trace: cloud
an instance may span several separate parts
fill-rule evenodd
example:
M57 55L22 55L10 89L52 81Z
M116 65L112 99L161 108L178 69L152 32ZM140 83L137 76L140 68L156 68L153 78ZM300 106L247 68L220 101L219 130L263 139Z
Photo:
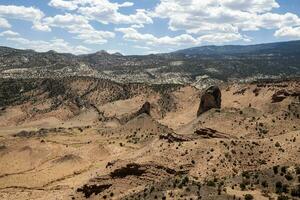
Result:
M43 12L36 8L30 7L19 6L11 5L0 5L0 15L6 17L17 19L20 19L30 21L37 21L41 20L44 15Z
M173 37L166 36L162 37L157 37L151 34L143 34L137 31L136 29L130 27L128 28L119 28L115 29L115 30L124 34L123 37L126 40L133 41L137 41L144 42L148 45L159 46L159 45L174 46L198 45L205 42L212 43L222 43L239 40L249 41L250 39L249 38L238 33L228 33L210 34L204 35L196 38L188 34L183 34Z
M108 7L109 8L104 8L101 6L94 6L92 7L83 7L79 8L78 12L83 15L87 17L91 20L95 20L100 22L104 24L112 23L115 24L148 24L153 23L152 19L148 16L145 10L141 9L137 10L135 14L127 15L122 14L116 11L118 10Z
M132 2L125 2L121 4L119 4L119 7L130 7L134 5L134 3Z
M284 27L280 29L275 32L274 36L279 37L284 37L294 39L300 39L300 26L296 27Z
M144 28L144 25L142 24L134 24L129 27L137 29L140 28Z
M158 4L150 16L160 18L167 19L169 28L170 30L175 31L182 30L189 34L193 34L202 35L215 33L219 34L222 33L238 35L241 31L257 31L261 29L278 29L285 26L298 25L300 24L300 19L297 15L290 13L279 14L271 12L275 8L279 8L279 4L274 0L208 0L204 1L190 0L160 0L159 4Z
M91 24L95 22L99 22L103 24L115 25L126 24L126 27L116 28L115 31L122 33L124 41L142 42L132 48L148 50L159 47L184 47L210 43L214 43L221 44L234 41L241 41L248 42L253 39L248 37L246 31L259 31L262 29L267 29L274 30L274 37L280 37L299 38L300 17L296 14L285 12L277 13L275 12L280 6L276 0L158 0L158 3L152 8L135 9L133 2L124 0L122 3L112 0L49 0L48 5L61 11L53 16L46 16L39 8L11 5L0 5L0 28L9 29L12 27L8 20L13 19L28 21L32 23L32 29L42 31L50 31L53 29L60 28L70 33L72 38L80 41L84 44L103 44L115 37L116 33L108 29L99 30ZM157 36L151 32L145 33L143 28L148 28L147 24L157 23L153 27L159 29L161 24L167 22L168 30L164 36ZM14 40L25 43L30 41L13 34L19 34L12 31L5 31L0 34L10 40ZM66 50L74 50L70 44L63 41ZM35 44L44 42L42 41L31 41ZM123 9L129 7L131 9ZM126 13L121 11L126 10ZM47 43L53 42L52 40Z
M32 28L35 30L47 32L50 32L51 30L51 28L49 26L45 25L41 22L37 22L33 24Z
M0 36L5 37L15 37L19 36L19 33L11 31L12 30L8 30L3 32L2 33L1 31Z
M251 40L251 38L242 35L238 33L218 33L214 34L209 34L198 37L197 40L202 42L211 43L216 43L220 44L228 42L242 40L240 41L250 42Z
M240 10L248 12L256 13L260 13L270 11L274 8L279 8L279 4L274 0L222 0L221 2L222 6L228 7L229 8L233 10Z
M11 26L7 20L3 18L0 17L0 28L11 28Z
M133 47L138 49L151 50L151 48L146 46L134 45Z
M121 4L117 3L113 3L107 0L68 0L70 1L62 0L51 0L49 3L50 6L57 8L73 11L77 12L77 13L86 17L90 20L94 20L106 24L112 23L115 24L148 24L153 23L152 19L148 16L147 12L143 9L137 9L135 14L126 15L119 12L119 9L123 7L130 7L134 5L132 2L125 2Z
M74 10L78 8L76 3L72 2L74 1L57 0L51 0L48 5L52 7L58 8L61 9L70 10Z
M161 52L158 50L159 51L154 50L152 50L144 52L145 55L154 54L156 54L163 53Z
M180 35L175 37L171 37L167 36L158 38L151 34L144 34L140 33L136 30L132 28L117 28L116 31L121 32L124 34L123 37L124 39L134 41L140 41L145 42L149 45L173 45L192 44L197 44L197 40L191 36L187 34Z
M259 21L260 19L259 26L271 29L274 28L281 28L287 26L300 25L300 19L297 15L290 13L281 14L271 13L267 13L260 16Z
M33 49L40 52L45 52L51 50L53 50L62 53L67 53L65 52L76 54L83 54L91 52L91 50L90 49L80 45L76 46L71 45L67 42L62 39L54 39L49 41L35 40L29 40L25 38L19 37L11 37L7 38L8 41L12 41L16 44L20 44L23 49Z
M83 40L84 43L91 44L101 44L106 43L108 39L116 37L114 36L116 35L112 32L106 31L100 31L95 29L90 25L88 20L83 16L79 15L74 15L67 13L69 14L61 15L57 15L53 17L48 17L43 20L44 25L46 26L53 27L57 27L65 29L69 32L76 35L74 38L77 39Z
M49 31L50 30L45 27L41 26L41 21L44 16L44 14L40 9L32 7L28 7L11 5L0 5L0 17L15 19L29 21L33 23L33 28L37 30L45 31Z
M125 7L130 7L134 5L134 3L132 2L124 2L120 4L118 3L112 3L108 0L51 0L48 5L56 8L68 10L74 10L80 8L78 7L87 6L104 6L105 8L110 7L118 8Z

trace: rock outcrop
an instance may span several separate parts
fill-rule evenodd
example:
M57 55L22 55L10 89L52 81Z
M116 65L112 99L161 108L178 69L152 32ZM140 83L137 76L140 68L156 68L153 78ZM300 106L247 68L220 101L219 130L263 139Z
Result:
M151 185L156 184L162 181L168 180L173 177L179 172L174 169L158 164L153 161L149 163L144 163L142 164L133 162L127 163L121 163L124 161L119 161L113 168L109 174L98 176L91 179L85 184L81 187L77 189L77 193L84 196L86 198L90 198L93 194L93 199L101 199L99 195L105 196L118 188L121 194L129 190L133 190L143 185ZM82 197L77 199L83 199ZM123 198L117 198L120 199L125 199ZM141 199L140 197L136 199ZM126 185L126 187L123 186Z
M220 87L215 86L211 86L205 91L201 98L201 100L199 108L197 114L197 116L199 116L203 113L213 108L221 108L221 92L219 88Z
M139 110L129 115L126 115L120 118L119 120L121 124L124 124L137 117L143 114L149 115L150 116L151 105L148 101L146 102L145 102Z
M137 116L143 114L144 113L150 115L150 112L151 106L149 102L145 102L138 112L136 114Z
M162 140L166 140L170 143L177 142L182 142L191 141L192 139L188 137L183 135L179 135L174 133L164 133L162 134L158 137Z
M298 97L299 99L300 95L300 91L290 91L283 89L281 90L280 90L276 92L272 95L272 103L275 103L283 101L283 100L289 96L296 97Z
M110 188L113 185L109 184L97 185L98 184L92 185L87 185L87 184L83 186L82 187L77 189L77 192L79 192L83 193L85 198L88 198L93 195L97 195L106 190Z
M227 138L227 139L231 137L233 137L226 134L210 128L202 128L200 129L196 129L194 133L202 138L206 139L215 138Z

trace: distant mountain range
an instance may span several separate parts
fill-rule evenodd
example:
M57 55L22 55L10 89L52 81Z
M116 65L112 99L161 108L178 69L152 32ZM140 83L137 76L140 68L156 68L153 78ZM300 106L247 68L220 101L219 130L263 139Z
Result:
M209 84L216 81L237 80L254 80L262 78L296 77L300 77L300 41L286 42L241 46L242 45L208 46L196 47L163 54L155 54L140 56L124 56L118 53L110 54L105 51L100 51L92 54L80 55L75 55L67 53L58 53L54 51L50 51L41 53L30 50L20 50L7 47L0 47L0 77L7 78L33 78L50 77L73 76L89 76L108 79L120 82L136 82L161 83L172 83L181 84L190 83L198 85L205 84Z
M300 55L300 40L296 41L283 42L273 43L262 44L250 45L236 45L214 46L209 46L195 47L181 50L171 53L174 54L194 55L201 56L227 56L229 55L234 56L251 55L272 54L283 55L296 54Z

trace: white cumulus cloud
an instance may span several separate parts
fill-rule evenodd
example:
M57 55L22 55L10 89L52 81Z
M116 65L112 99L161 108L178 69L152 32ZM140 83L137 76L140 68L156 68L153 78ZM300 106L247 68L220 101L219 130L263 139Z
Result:
M49 31L50 30L46 27L41 26L41 21L44 16L44 14L40 9L32 7L19 6L13 5L0 5L0 17L29 21L33 23L33 28L37 30L45 31Z
M144 9L137 9L135 13L127 15L120 13L119 9L123 7L130 7L134 5L132 2L125 2L121 4L117 3L113 3L108 0L52 0L48 4L53 7L67 10L74 11L88 18L88 19L98 21L104 24L110 24L108 23L119 24L148 24L153 22L151 18Z
M187 34L183 34L175 37L163 36L165 37L155 37L154 35L150 34L145 34L139 33L136 29L132 28L117 28L116 31L121 32L124 34L123 37L124 39L132 41L141 41L146 43L149 45L179 45L177 46L184 44L198 44L198 41L194 38L191 36Z
M284 37L294 39L300 39L300 26L296 27L284 27L276 31L274 35L277 37Z
M236 39L242 31L258 31L262 29L279 29L283 27L300 25L300 18L295 14L289 12L281 14L271 12L276 8L281 6L274 0L195 0L160 0L160 1L150 16L169 20L168 21L169 30L176 31L180 30L190 34L195 34L204 38L211 39L206 35L217 34L216 38L225 33L226 40L228 38Z
M53 27L57 27L65 29L69 32L76 35L74 38L82 40L86 43L91 44L101 44L106 43L108 39L113 38L114 38L115 34L113 32L96 30L90 25L88 20L84 17L80 15L74 15L67 13L69 14L61 15L57 15L53 17L48 17L44 19L44 22L45 26Z
M248 12L259 13L270 11L274 8L279 8L279 4L274 0L223 0L221 1L220 1L222 5L231 9L236 10L240 10Z
M2 33L1 31L0 36L5 37L15 37L19 36L19 33L9 30L3 32Z
M141 33L136 30L136 29L130 27L128 28L119 28L115 29L115 30L124 34L123 37L125 40L134 41L138 41L146 43L148 45L158 46L161 45L171 46L194 45L198 45L205 42L214 43L223 43L227 42L240 40L249 41L249 38L238 33L227 33L209 34L203 35L196 38L188 34L183 34L173 37L167 36L161 37L157 37L151 34L146 33L146 34Z
M11 26L7 20L3 18L0 17L0 28L11 28Z
M57 0L52 0L49 2L49 6L55 7L56 8L70 10L74 10L78 8L76 3L72 2L74 1Z

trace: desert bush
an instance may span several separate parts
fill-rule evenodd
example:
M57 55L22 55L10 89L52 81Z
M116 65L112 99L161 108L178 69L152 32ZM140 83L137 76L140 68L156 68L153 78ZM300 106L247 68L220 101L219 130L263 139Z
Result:
M211 180L207 182L207 186L214 187L216 186L215 182Z
M289 198L290 197L283 195L279 195L281 196L278 196L277 200L288 200Z
M253 200L254 199L253 195L249 194L246 194L245 196L245 200Z
M296 186L298 187L292 189L291 192L291 196L295 197L299 197L300 199L300 185Z
M274 174L278 174L278 166L273 166L273 170Z
M240 183L240 188L243 192L246 188L246 184L244 183Z
M282 191L282 184L279 180L278 183L277 181L275 185L276 191L276 193L281 193Z
M284 175L286 172L287 167L286 166L282 166L281 171Z
M261 185L265 188L269 186L268 185L267 181L262 181Z
M278 142L276 142L275 145L275 147L280 147L280 143Z
M295 166L295 170L297 175L300 174L300 167L298 165L296 168Z
M285 178L289 181L293 180L293 176L289 173L285 175Z
M247 179L251 178L250 177L250 176L249 172L245 171L243 172L242 173L242 177L246 178Z

